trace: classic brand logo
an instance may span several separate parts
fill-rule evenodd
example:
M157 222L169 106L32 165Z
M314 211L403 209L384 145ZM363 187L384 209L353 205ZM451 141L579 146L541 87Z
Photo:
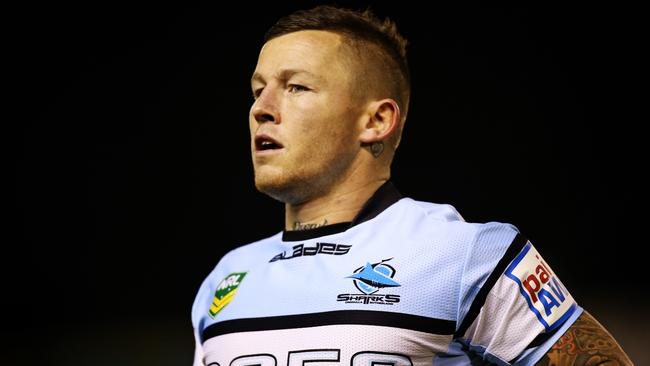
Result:
M347 254L352 246L348 245L332 243L323 243L319 242L311 247L307 247L303 244L299 244L292 247L292 250L289 254L285 251L274 256L269 262L274 262L280 260L286 260L304 256L314 256L318 254L335 255L343 255Z
M395 268L385 263L393 258L389 258L373 264L367 262L365 266L357 268L352 275L345 277L352 279L355 286L362 294L339 294L336 301L342 301L346 303L380 304L387 305L392 305L400 301L400 296L393 294L375 294L383 288L398 287L402 286L393 279L396 272Z
M231 273L222 280L217 287L213 301L208 312L211 318L214 318L233 298L236 293L238 287L241 283L247 272L238 272L236 273Z

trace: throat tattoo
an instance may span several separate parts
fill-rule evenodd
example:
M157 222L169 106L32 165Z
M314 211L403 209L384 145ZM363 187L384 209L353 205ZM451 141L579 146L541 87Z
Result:
M325 220L321 223L304 223L297 221L294 222L293 230L308 230L313 229L327 225L328 223L327 219L323 219Z

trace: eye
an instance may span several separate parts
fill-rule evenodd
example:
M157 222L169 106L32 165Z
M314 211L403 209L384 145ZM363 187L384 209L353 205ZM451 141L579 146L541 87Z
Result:
M309 90L310 89L306 87L301 85L295 84L289 84L287 88L290 93L295 93Z
M253 92L253 99L258 99L261 94L263 90L263 88L257 88L259 89L254 89Z

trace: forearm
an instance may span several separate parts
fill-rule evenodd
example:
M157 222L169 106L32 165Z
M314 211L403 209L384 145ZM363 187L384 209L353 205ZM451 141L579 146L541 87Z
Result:
M549 351L537 364L539 366L567 366L572 365L581 366L604 365L608 366L629 365L633 365L632 361L628 357L613 337L595 318L585 311L576 321L554 345Z

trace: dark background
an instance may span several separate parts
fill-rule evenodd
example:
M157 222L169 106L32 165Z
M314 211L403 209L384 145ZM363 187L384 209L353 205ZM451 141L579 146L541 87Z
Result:
M265 30L282 14L318 3L312 1L262 5L250 3L190 7L116 4L27 5L8 10L7 50L10 104L18 113L8 119L15 188L3 269L3 305L10 307L4 314L1 365L190 365L193 347L189 309L199 285L223 253L234 247L275 233L283 226L283 206L254 191L249 153L247 114L252 100L249 82ZM536 245L578 301L601 320L640 365L650 361L642 346L650 323L643 312L649 303L641 251L646 242L639 217L642 164L634 119L625 114L631 99L634 22L619 11L582 5L555 7L445 7L392 2L372 5L378 14L392 17L408 39L413 82L411 110L392 174L401 192L416 199L454 204L468 221L501 221L514 223ZM352 7L365 7L365 2L343 2Z

